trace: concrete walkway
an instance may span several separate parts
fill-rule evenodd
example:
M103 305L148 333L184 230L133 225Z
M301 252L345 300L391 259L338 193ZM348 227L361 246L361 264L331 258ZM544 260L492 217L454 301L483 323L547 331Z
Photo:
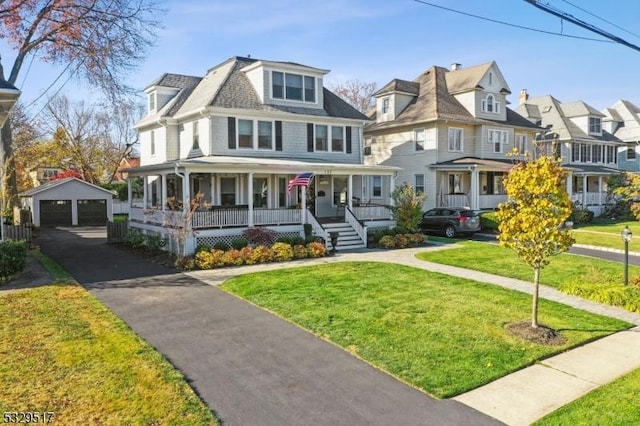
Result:
M454 399L509 425L528 425L594 389L640 367L640 327L618 333L550 358L462 395ZM532 283L457 267L418 260L414 255L427 250L441 250L456 247L449 245L445 246L387 251L363 251L339 253L333 257L280 264L258 265L246 267L189 272L191 276L212 285L219 285L227 279L237 275L268 270L345 261L373 261L395 263L496 285L506 288L532 294ZM541 286L540 297L562 303L583 310L623 320L640 326L640 315L625 310L567 295L549 287Z

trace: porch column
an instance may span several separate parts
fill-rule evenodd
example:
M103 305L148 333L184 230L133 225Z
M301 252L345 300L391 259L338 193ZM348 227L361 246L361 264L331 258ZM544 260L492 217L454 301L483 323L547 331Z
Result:
M472 167L471 172L470 205L470 209L478 209L479 199L479 173L476 167Z
M191 209L191 203L190 180L190 173L185 170L183 180L183 211L187 214Z
M572 179L573 177L571 173L568 173L566 180L566 189L572 201L573 201L572 196L573 196Z
M166 210L167 198L167 178L166 174L162 174L161 177L161 207L162 205L161 210Z
M215 195L214 187L215 183L214 175L212 172L210 175L210 195L211 205L215 205L214 195Z
M148 178L145 174L145 176L143 176L143 201L142 199L143 209L144 209L148 208L148 204L147 206L148 200Z
M301 187L300 185L301 191L301 199L302 219L302 223L308 223L307 218L306 196L306 186L302 185Z
M353 205L352 201L353 195L353 175L349 174L351 175L348 175L348 192L347 190L348 205L349 209L353 210Z
M583 188L582 201L583 207L586 207L587 205L587 175L584 175L583 178Z
M248 180L247 184L248 190L248 226L253 228L254 224L254 217L253 194L253 172L247 173Z
M603 202L602 201L603 181L603 180L602 176L599 176L598 179L598 205L601 206L602 206Z
M392 193L395 187L395 181L397 174L397 172L394 172L394 174L390 176L390 186L389 195L390 205L393 206L396 204L391 196L391 192ZM369 190L370 191L372 191L371 184Z
M133 178L130 175L127 180L128 188L128 197L129 207L133 207L132 190L132 182L131 182Z

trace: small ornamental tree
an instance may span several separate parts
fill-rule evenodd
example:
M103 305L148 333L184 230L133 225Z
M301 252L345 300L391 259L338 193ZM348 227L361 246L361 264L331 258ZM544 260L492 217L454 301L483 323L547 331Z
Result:
M572 212L572 204L565 187L566 174L559 161L549 156L542 156L534 161L522 162L516 165L505 179L504 184L509 201L500 204L496 216L500 222L499 229L500 233L499 238L500 245L513 249L522 260L534 269L534 284L531 327L538 328L538 298L540 270L550 262L548 257L567 251L575 241L570 230L562 227Z
M405 182L400 186L396 187L391 193L391 197L394 203L392 210L393 217L396 221L398 226L403 228L410 232L417 232L421 221L423 204L426 199L426 195L422 192L417 193L411 185Z

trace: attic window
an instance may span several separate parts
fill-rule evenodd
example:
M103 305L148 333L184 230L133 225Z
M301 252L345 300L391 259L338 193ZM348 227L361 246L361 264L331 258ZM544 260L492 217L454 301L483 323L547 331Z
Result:
M300 74L295 74L272 71L272 97L275 99L283 99L316 103L316 78L312 76L304 76Z
M491 72L489 72L489 85L492 85L493 83L493 73Z
M486 98L481 101L481 109L483 112L500 113L500 102L497 102L492 94L488 94Z
M389 112L390 106L390 102L389 97L386 97L382 99L382 114L386 114Z
M589 117L589 133L592 134L600 134L602 133L601 120L599 117Z
M156 107L156 94L155 92L149 94L148 99L149 112L151 112L155 111Z

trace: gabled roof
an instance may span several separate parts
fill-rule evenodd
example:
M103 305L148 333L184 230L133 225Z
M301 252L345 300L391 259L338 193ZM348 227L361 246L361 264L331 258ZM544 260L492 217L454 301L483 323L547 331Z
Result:
M616 137L623 141L632 142L640 141L640 108L629 101L625 100L619 100L608 108L604 110L606 116L615 121L621 123L614 132L615 137Z
M109 194L114 195L111 191L77 178L73 177L68 177L70 178L66 178L49 181L39 186L23 192L23 193L18 194L22 197L30 197L39 193L47 191L53 188L67 184L74 181L91 187Z
M395 120L366 125L365 131L370 131L441 120L448 120L463 124L479 125L496 123L507 126L514 126L535 129L540 129L535 125L507 107L507 121L492 121L474 117L448 90L447 77L451 72L442 67L433 66L415 79L413 83L418 87L418 95L407 107L396 116ZM375 114L371 117L376 119Z
M178 111L202 79L198 77L176 74L165 73L148 86L147 89L156 86L167 87L179 89L178 93L163 106L158 110L153 113L146 115L134 127L141 127L155 122L165 117L171 117Z
M302 65L291 62L262 61L255 58L233 57L209 70L204 78L195 77L190 83L196 83L188 89L183 89L178 96L183 94L184 99L166 110L160 112L163 117L171 117L178 118L185 115L198 112L207 107L213 107L254 111L266 111L281 112L294 114L320 116L364 120L369 120L368 118L325 88L323 88L324 102L323 108L315 108L293 105L277 105L262 102L256 90L243 69L258 62L305 67ZM158 117L149 115L136 125L138 127ZM318 72L326 72L323 70L306 67ZM160 83L169 84L164 80L159 78Z
M372 95L375 97L386 94L395 92L406 93L414 95L418 95L419 91L419 83L398 79L394 79Z
M494 61L490 62L466 68L461 68L453 70L446 75L446 81L449 93L454 94L461 93L477 89L482 89L480 83L482 79L492 66L506 85L500 91L504 93L511 93L511 91L502 75L501 74Z
M582 101L576 101L574 102L562 103L561 106L565 116L571 118L576 117L587 116L606 117L601 112Z

